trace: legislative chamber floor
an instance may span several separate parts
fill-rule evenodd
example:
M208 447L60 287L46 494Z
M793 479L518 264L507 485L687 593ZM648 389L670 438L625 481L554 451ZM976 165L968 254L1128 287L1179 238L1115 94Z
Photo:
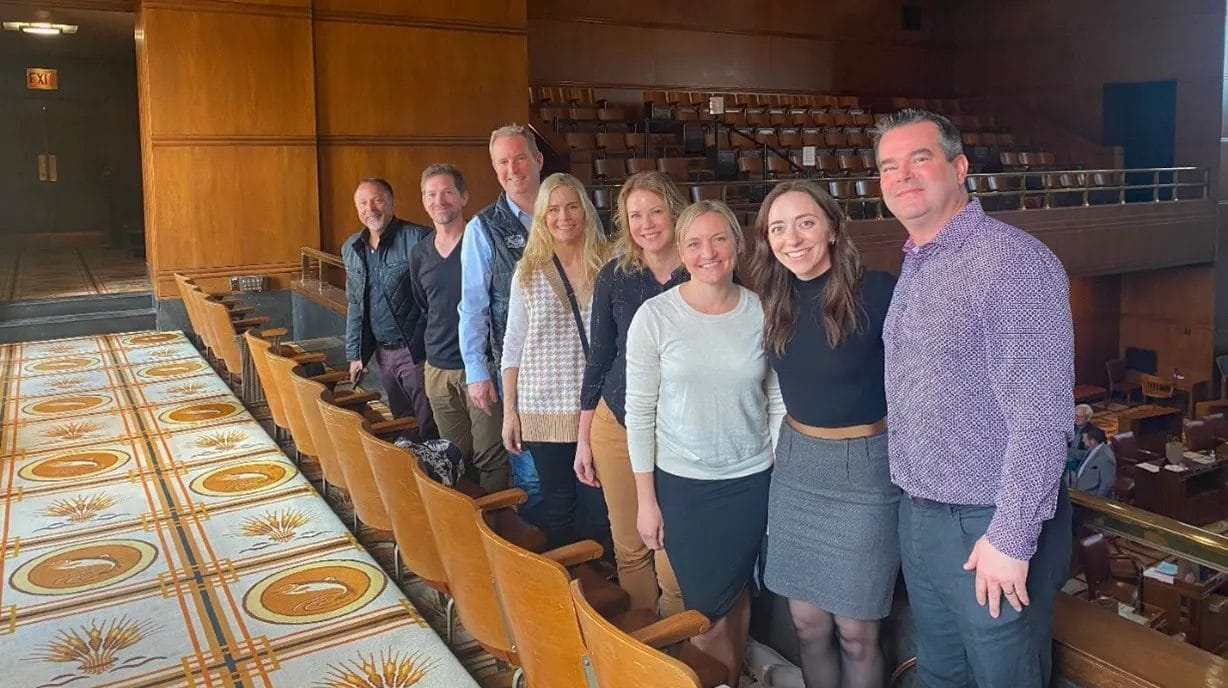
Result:
M460 688L477 685L417 609L180 332L142 332L0 346L0 546L0 684L19 686L380 686Z

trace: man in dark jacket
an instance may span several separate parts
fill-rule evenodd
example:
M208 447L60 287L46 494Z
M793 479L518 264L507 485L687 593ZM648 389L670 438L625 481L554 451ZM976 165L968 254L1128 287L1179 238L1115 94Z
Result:
M387 180L372 177L361 181L354 195L355 206L364 229L347 238L342 247L342 254L347 272L346 291L347 300L346 353L352 380L356 380L373 353L378 367L393 417L415 416L422 439L435 439L438 435L424 385L424 320L414 301L409 273L409 258L412 247L431 233L430 228L395 218L393 190Z

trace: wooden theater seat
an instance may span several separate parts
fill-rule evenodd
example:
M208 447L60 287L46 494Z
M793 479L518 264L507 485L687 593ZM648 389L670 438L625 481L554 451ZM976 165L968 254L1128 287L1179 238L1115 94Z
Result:
M353 410L330 403L323 397L317 397L315 401L322 417L335 457L340 465L354 506L356 520L378 530L391 530L391 521L360 439L360 433L364 431L364 416ZM417 427L414 419L400 419L393 421L376 422L368 426L367 431L382 435L405 431Z
M476 500L458 491L438 483L426 474L418 461L411 461L409 467L415 481L436 542L441 545L438 549L460 621L479 644L498 661L518 667L521 661L517 648L507 632L495 590L491 583L493 577L474 518L479 511L505 509L521 504L527 498L523 490L513 488L490 494ZM545 535L535 529L536 538L521 535L522 546L537 551L545 549Z
M698 612L688 611L629 634L606 619L590 604L579 581L572 581L570 585L571 599L599 686L616 686L620 688L705 688L705 684L691 667L681 659L675 659L656 648L668 646L706 631L710 626L709 621ZM719 683L706 685L719 685L724 682L723 668Z
M496 533L479 513L475 519L491 568L510 632L518 650L524 672L530 686L585 686L584 658L587 653L569 591L573 571L587 601L622 631L633 632L659 621L655 612L647 609L625 610L629 600L625 591L594 573L583 564L600 558L603 549L595 541L582 541L540 554L532 553L505 540ZM711 685L718 685L727 676L727 669L717 661L691 648L685 654L701 659L699 668L711 678ZM693 613L688 619L698 623L703 617Z

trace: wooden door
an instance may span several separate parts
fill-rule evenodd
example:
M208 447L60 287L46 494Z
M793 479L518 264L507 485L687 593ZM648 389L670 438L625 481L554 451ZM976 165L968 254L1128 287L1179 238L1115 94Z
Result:
M26 234L50 231L51 185L49 179L48 159L46 155L47 139L45 108L43 101L35 99L0 99L0 234Z

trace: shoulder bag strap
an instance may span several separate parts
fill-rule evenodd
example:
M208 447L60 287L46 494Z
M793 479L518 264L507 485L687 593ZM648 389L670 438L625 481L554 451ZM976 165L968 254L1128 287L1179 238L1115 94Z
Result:
M589 345L579 305L572 286L559 259L556 254L553 258L553 263L559 274L563 284L576 323L584 354L587 359L589 352Z

